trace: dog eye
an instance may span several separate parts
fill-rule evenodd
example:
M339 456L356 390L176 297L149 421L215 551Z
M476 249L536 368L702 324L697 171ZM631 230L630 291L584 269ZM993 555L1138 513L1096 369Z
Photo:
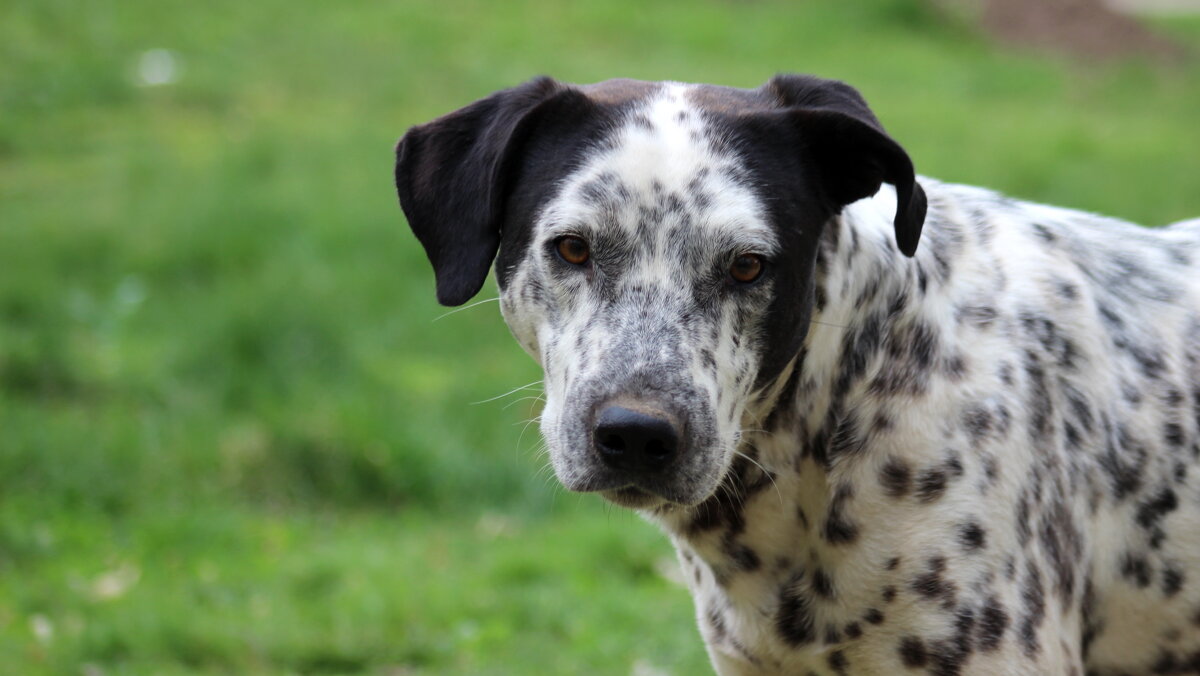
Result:
M764 262L761 256L754 254L743 254L735 258L729 270L730 277L735 281L739 283L746 284L752 283L758 279L762 273L764 266Z
M558 254L562 259L568 263L579 266L586 264L590 257L590 250L586 241L579 237L573 236L563 236L556 240L555 247Z

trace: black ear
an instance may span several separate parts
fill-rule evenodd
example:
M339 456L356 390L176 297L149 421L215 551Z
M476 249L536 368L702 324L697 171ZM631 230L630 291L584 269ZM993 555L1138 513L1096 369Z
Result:
M858 91L842 82L801 75L778 75L763 87L783 105L800 130L807 150L816 162L824 191L838 208L876 193L883 182L893 184L897 197L897 211L894 219L896 242L901 252L910 257L915 254L925 217L927 204L925 194L915 179L913 164L904 149L887 134Z
M545 102L568 93L583 96L548 77L543 77L497 93L423 125L411 128L399 142L396 151L395 180L400 203L412 230L422 244L435 271L438 302L444 305L462 305L479 291L499 246L505 200L516 155Z

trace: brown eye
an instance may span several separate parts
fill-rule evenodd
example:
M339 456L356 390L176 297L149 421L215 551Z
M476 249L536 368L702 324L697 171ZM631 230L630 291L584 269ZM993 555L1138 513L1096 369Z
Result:
M753 254L743 254L736 257L730 268L730 276L734 281L745 284L751 283L757 280L763 271L764 264L763 260L760 256Z
M574 265L581 266L587 263L590 257L590 251L587 242L581 238L574 236L565 236L558 239L556 243L556 249L560 257L565 261Z

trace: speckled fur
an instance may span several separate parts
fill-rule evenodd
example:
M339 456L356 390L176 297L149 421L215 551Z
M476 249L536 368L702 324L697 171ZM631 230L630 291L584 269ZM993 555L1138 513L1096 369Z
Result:
M989 191L919 178L929 203L919 250L913 259L899 254L894 239L895 192L890 186L841 210L813 233L813 252L787 251L745 150L711 125L706 110L735 104L696 86L667 84L621 90L623 113L539 202L520 250L501 253L502 311L517 340L545 367L546 404L541 426L557 476L570 489L599 491L661 525L678 551L712 661L720 674L1142 675L1200 673L1200 220L1152 230L1094 215L1013 200ZM625 478L606 472L592 447L590 432L597 405L621 396L650 397L685 419L687 455L673 478L628 497ZM778 266L801 266L798 347L773 373L762 371L779 336L767 329L782 277L747 288L730 288L721 274L737 251L758 251ZM587 273L561 265L549 245L562 234L580 235L592 244L594 264ZM602 87L583 91L598 100L618 95Z

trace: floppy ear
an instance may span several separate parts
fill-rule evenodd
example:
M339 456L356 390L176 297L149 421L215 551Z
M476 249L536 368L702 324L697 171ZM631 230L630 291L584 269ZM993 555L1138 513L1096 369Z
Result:
M568 92L583 96L546 76L494 94L461 109L409 130L396 147L395 180L401 206L414 234L422 244L435 271L438 302L444 305L461 305L477 293L484 282L499 245L505 202L515 158L545 103Z
M777 75L764 88L777 98L802 134L806 150L815 160L823 191L838 208L876 193L883 182L891 183L896 190L897 208L894 221L896 242L901 252L910 257L915 253L924 221L927 204L924 192L915 179L913 164L904 149L887 134L858 91L842 82L801 75Z

